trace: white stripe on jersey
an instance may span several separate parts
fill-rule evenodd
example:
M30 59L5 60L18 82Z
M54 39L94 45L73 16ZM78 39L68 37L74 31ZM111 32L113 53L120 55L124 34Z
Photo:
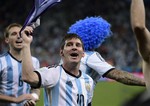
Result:
M23 94L29 93L30 89L30 86L26 83L21 80L22 79L21 77L22 73L21 69L22 71L22 65L20 61L18 61L14 58L8 53L6 53L1 56L0 57L0 94L5 95L17 97ZM8 104L4 103L5 104L0 103L0 106L20 106L24 105L22 103L18 104L12 103L6 103ZM32 61L33 59L34 66L35 68L39 68L39 61L35 58L33 56Z
M42 82L42 86L45 87L51 88L51 92L52 98L51 105L49 106L87 106L87 104L91 102L91 99L93 95L93 82L92 78L91 78L87 75L83 73L80 74L82 75L78 78L71 75L65 72L61 65L56 67L50 68L45 67L38 70L39 74L40 72Z

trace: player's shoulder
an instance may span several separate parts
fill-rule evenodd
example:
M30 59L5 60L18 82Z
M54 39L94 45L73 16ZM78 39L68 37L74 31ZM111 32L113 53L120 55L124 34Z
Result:
M53 68L59 68L61 66L58 64L51 64L53 65L48 65L47 67L48 69Z
M85 51L85 55L88 56L90 56L94 54L96 52L94 51Z
M33 56L32 55L32 60L35 61L39 61L39 59L37 57Z
M48 70L56 70L54 71L58 70L57 71L61 70L62 66L61 68L61 65L57 64L52 64L54 65L50 65L43 67L46 68Z
M87 58L88 58L96 52L93 51L88 51L84 52L85 56L80 60L82 61L87 60Z
M96 51L86 51L85 53L85 57L96 56L100 57L99 56L101 57L100 53L99 53Z
M60 65L55 65L57 64L53 65L50 65L39 68L38 71L45 71L45 70L49 72L50 71L55 71L53 70L57 71L55 70L60 70Z
M3 52L5 53L0 54L0 58L4 57L10 54L7 52Z
M88 61L90 58L90 60L93 59L94 60L95 59L99 59L104 60L100 54L101 53L99 53L96 51L87 51L86 50L85 55L82 59L81 61Z

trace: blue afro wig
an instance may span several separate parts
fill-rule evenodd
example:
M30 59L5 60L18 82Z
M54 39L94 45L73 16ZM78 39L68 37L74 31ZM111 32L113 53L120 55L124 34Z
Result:
M106 38L112 35L111 29L110 28L111 26L107 21L100 17L86 17L85 19L77 21L76 23L70 26L68 33L72 33L76 34L81 37L82 41L83 41L84 45L86 51L93 50L97 48L101 45L105 38Z

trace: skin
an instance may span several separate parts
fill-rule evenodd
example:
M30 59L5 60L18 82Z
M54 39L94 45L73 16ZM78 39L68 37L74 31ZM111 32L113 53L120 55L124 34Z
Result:
M127 85L138 86L145 86L145 81L142 79L133 75L133 74L122 70L114 69L113 70L107 73L105 77L112 79L116 81Z
M149 71L150 67L150 33L145 24L145 11L144 4L143 0L132 0L131 5L131 23L132 29L136 38L136 41L138 49L139 54L142 58L143 62L143 66L142 67L145 80L146 84L146 87L149 91L150 87L150 69Z
M64 62L63 67L71 73L77 76L78 76L79 72L78 70L79 70L80 61L83 56L84 56L84 52L83 50L81 41L78 39L74 38L70 40L68 40L66 41L64 47L65 48L60 50L60 54L62 58L62 59ZM79 54L76 56L72 56L73 53ZM70 70L72 71L69 71Z

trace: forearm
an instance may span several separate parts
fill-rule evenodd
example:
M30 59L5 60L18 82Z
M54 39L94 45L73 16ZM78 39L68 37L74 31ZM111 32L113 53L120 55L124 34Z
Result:
M137 77L131 73L124 71L115 69L111 71L106 75L106 77L117 81L124 84L129 85L141 86L145 86L145 82L144 79Z
M30 47L29 46L25 46L22 51L22 79L26 82L33 86L36 86L38 84L39 78L38 80L38 75L33 71L35 71L33 66L31 52L30 51Z
M16 103L17 101L18 100L14 97L4 95L0 95L0 102L4 102L5 104L5 102L10 103Z

